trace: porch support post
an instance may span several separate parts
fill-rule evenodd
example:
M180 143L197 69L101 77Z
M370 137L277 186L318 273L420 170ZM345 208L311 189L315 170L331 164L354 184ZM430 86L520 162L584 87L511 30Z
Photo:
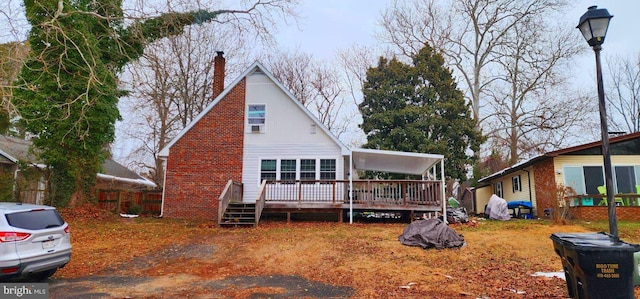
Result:
M353 222L353 204L352 200L353 188L353 177L352 172L354 171L353 166L353 162L352 151L350 151L349 154L349 170L348 174L349 178L349 195L348 193L349 199L349 219L351 225Z
M446 226L447 223L446 210L445 188L445 184L444 165L444 160L443 158L440 162L441 181L442 187L441 185L442 202L443 218L443 222Z

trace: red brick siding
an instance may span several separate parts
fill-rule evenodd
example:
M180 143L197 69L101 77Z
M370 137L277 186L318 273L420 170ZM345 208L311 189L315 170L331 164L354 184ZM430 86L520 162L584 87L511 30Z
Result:
M533 169L535 178L536 209L536 215L544 215L544 211L545 209L554 207L554 201L557 200L557 188L555 179L553 159L548 159L535 165Z
M244 127L245 95L246 79L242 79L239 83L180 139L171 147L167 165L163 216L171 218L200 219L208 219L217 221L218 205L218 199L228 180L242 181L242 173Z
M570 210L571 216L577 219L593 221L600 220L608 220L608 208L605 206L583 206L579 207L572 207ZM640 207L634 206L629 207L616 207L616 216L617 220L630 221L640 221Z

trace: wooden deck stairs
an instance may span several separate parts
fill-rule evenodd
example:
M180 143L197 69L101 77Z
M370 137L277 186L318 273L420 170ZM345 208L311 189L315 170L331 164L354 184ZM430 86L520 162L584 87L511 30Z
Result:
M255 227L257 226L256 215L256 204L254 203L233 202L229 202L228 206L218 224L222 227L247 227L251 226Z

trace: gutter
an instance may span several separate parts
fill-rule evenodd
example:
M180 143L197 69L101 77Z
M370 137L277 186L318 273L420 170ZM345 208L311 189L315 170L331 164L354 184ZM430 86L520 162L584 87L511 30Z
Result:
M133 179L125 178L109 175L98 173L97 178L115 181L137 184L155 188L158 186L154 183L145 179Z

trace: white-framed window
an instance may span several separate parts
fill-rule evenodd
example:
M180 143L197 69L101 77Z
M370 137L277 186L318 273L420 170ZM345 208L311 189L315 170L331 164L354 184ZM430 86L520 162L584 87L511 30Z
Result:
M292 184L296 179L296 172L297 168L296 167L297 161L294 159L284 159L280 161L280 180L285 181L292 181Z
M503 194L503 189L502 182L497 182L494 186L494 194L502 198L504 197Z
M262 104L252 104L247 106L247 133L265 133L266 113L266 105Z
M336 178L336 160L334 159L321 159L320 162L320 180L335 180Z
M329 181L337 179L337 159L297 159L293 158L285 159L274 159L260 159L260 181L265 180L276 180L291 183L297 180L306 181L314 181L305 183L313 183L318 180L324 180Z
M522 175L512 176L512 191L513 193L522 191L521 176Z
M300 162L300 180L316 180L316 160L314 159L301 159Z
M251 104L253 105L248 105L248 113L247 120L249 125L264 125L266 121L266 105L262 104L256 104L258 105Z
M267 159L265 160L261 160L260 177L260 183L264 180L276 180L277 170L277 160L273 159Z

